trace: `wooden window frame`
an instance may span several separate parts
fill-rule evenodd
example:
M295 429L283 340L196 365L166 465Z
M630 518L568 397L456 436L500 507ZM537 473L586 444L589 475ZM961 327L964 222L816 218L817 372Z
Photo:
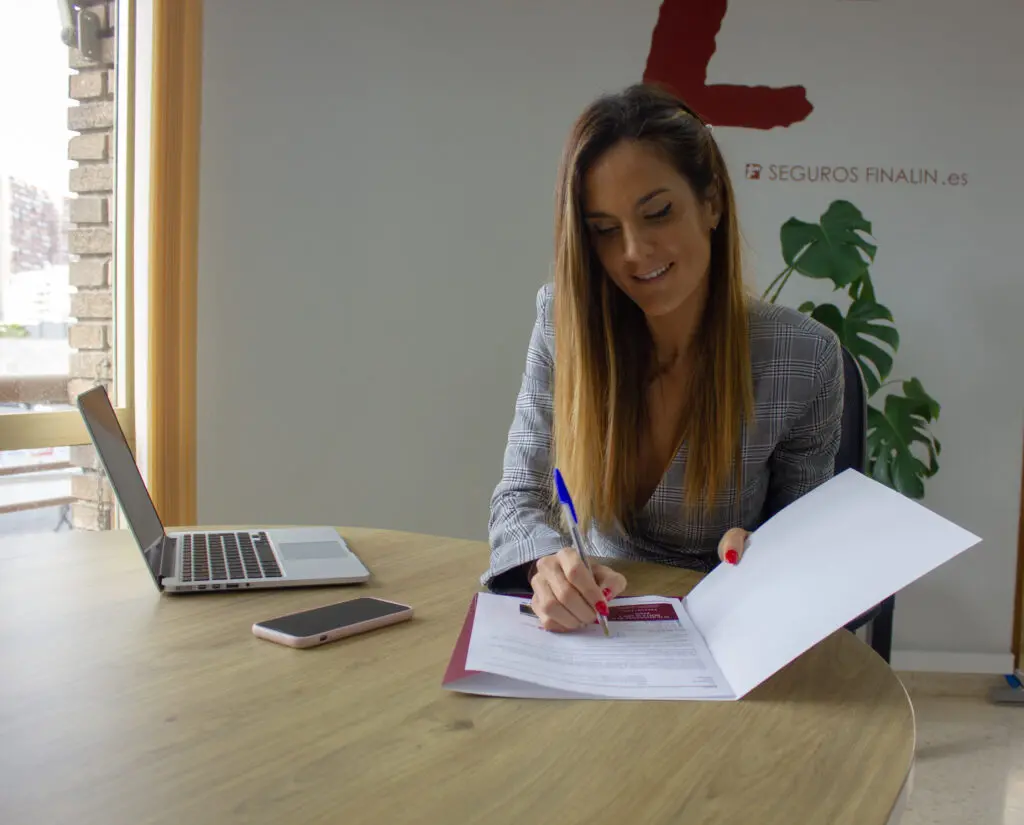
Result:
M135 154L136 22L139 3L146 2L152 14L152 70L150 134L147 312L148 386L145 423L148 444L144 471L154 501L165 523L184 525L196 522L196 320L198 245L198 194L202 69L202 0L118 0L118 69L117 114L124 126L115 128L120 141L115 155L117 189L115 319L115 396L117 416L133 449L136 445L135 280L134 196L136 191ZM89 435L77 411L5 415L0 433L0 450L31 449L89 444Z
M202 68L202 0L153 0L153 30L152 159L150 172L149 315L149 368L150 382L147 427L150 493L165 523L180 525L196 524L196 327L198 244L198 198Z
M136 124L135 116L136 52L136 0L117 0L117 39L115 110L115 173L114 228L115 233L113 294L114 298L114 398L116 414L130 445L135 445L135 433L134 262L132 252L134 245L134 217ZM73 446L90 443L88 432L78 412L70 410L58 412L34 412L5 415L0 433L0 451ZM60 34L55 24L54 37Z

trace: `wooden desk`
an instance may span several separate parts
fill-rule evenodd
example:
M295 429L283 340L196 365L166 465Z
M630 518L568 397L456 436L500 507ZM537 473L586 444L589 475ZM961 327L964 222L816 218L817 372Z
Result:
M64 534L5 540L0 545L0 818L3 825L142 825L361 823L392 825L668 823L729 825L884 825L908 777L914 746L913 713L902 685L881 659L844 630L821 644L739 703L492 700L453 694L439 685L487 553L482 543L376 531L342 531L375 575L370 584L357 587L160 597L127 534ZM319 648L296 651L256 639L249 630L254 621L367 593L409 602L417 609L414 621ZM630 593L683 593L696 581L691 573L659 567L629 566Z

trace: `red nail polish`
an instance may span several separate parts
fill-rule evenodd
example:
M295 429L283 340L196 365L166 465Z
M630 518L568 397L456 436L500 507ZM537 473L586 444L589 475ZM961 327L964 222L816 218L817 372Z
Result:
M606 599L610 599L612 592L609 588L603 588L602 592Z
M602 616L608 617L608 605L603 601L599 601L595 606L598 613Z
M731 549L726 552L725 557L726 562L733 565L737 564L739 560L739 554L735 549Z

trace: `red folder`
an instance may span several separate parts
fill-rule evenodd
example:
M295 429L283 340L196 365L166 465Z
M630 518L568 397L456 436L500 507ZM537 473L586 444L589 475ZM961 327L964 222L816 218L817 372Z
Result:
M478 594L474 594L462 628L454 646L452 654L442 682L445 685L472 676L479 675L480 671L470 671L465 668L476 610Z

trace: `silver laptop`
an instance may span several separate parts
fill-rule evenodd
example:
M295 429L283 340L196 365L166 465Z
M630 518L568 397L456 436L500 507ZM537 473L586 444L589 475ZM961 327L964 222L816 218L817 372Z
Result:
M149 494L105 389L99 386L78 395L77 404L118 501L159 590L170 593L187 593L359 583L369 580L369 572L333 527L308 527L167 533Z

